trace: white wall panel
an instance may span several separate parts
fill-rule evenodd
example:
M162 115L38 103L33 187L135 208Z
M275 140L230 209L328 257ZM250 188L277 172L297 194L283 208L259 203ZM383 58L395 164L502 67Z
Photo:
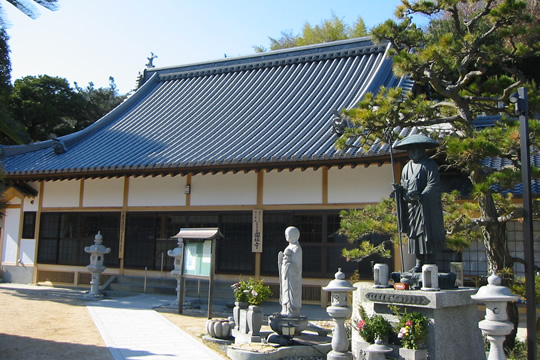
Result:
M346 203L379 202L383 198L388 196L392 190L392 170L390 165L384 165L380 167L375 165L372 165L368 167L358 166L354 168L346 167L339 169L336 167L330 168L328 172L328 203Z
M224 174L207 174L203 175L197 174L192 177L191 196L191 205L199 206L204 205L255 205L257 201L257 175L254 171L247 173L238 173L234 174L230 173Z
M21 263L27 265L33 265L34 263L35 249L35 240L33 240L23 239L22 241L21 239L20 260Z
M79 207L80 180L64 180L62 181L49 181L44 184L43 207Z
M19 231L20 219L20 209L5 209L4 226L4 233L2 255L2 260L1 258L3 264L15 264L17 260L17 251Z
M112 178L110 179L89 179L84 181L83 207L119 207L123 205L124 185L124 178Z
M272 171L265 173L264 179L263 204L317 204L322 203L322 170L316 170L308 169L304 171L299 170L289 171Z
M138 177L129 179L128 206L183 206L186 204L184 190L186 182L186 177L180 176L168 176L160 177Z

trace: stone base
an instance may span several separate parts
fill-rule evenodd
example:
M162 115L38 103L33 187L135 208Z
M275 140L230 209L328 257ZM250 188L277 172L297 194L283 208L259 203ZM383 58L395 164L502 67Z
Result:
M81 297L81 299L89 301L96 301L104 299L104 294L100 293L98 294L94 294L88 293Z
M256 336L250 335L252 334L245 333L236 329L232 329L232 335L234 338L234 342L235 344L256 343L260 343L261 341L261 335Z
M332 338L326 337L320 337L313 335L302 335L297 338L292 339L299 345L287 346L283 346L268 344L247 343L243 344L235 344L228 347L227 352L227 356L233 360L278 360L284 358L304 357L307 358L311 357L316 358L326 358L326 355L332 350L330 342Z
M361 287L355 292L353 309L363 306L369 316L380 314L392 322L397 320L391 312L387 305L397 305L401 311L418 312L428 317L430 321L426 346L427 352L431 360L463 360L463 354L467 354L469 359L482 359L485 355L483 349L483 341L481 332L477 325L481 318L476 304L470 297L478 291L472 288L461 288L453 290L429 291L379 289ZM356 347L362 340L357 331L353 331L353 352L356 356L357 351ZM357 311L352 318L359 319Z
M348 352L344 353L334 351L330 351L327 355L327 360L353 360L352 353Z
M386 355L389 358L399 360L427 360L427 350L423 349L408 349L395 345L386 345L392 348L392 352ZM369 360L370 358L369 353L364 350L370 346L370 344L364 341L360 340L356 340L353 344L353 352L355 360Z

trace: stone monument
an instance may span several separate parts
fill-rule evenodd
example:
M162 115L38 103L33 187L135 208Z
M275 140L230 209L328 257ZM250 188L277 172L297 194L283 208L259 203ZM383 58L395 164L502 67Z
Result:
M281 312L269 316L269 324L273 331L283 337L282 327L286 326L294 326L294 335L298 335L308 327L308 318L300 315L300 311L302 303L302 249L299 242L300 232L296 227L290 226L285 231L285 237L289 244L284 250L279 252L278 257L278 265L280 285L280 296L279 301L281 305Z

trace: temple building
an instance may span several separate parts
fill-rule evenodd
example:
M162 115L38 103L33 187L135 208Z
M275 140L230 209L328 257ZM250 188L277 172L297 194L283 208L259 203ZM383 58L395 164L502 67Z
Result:
M349 244L338 233L340 211L376 203L389 195L394 178L387 145L374 144L368 152L352 147L346 151L337 151L334 146L342 125L336 118L336 111L354 107L367 92L376 92L381 86L411 88L412 82L393 75L388 44L373 44L368 37L174 67L148 68L140 76L138 89L114 110L84 130L57 139L26 145L1 147L1 161L4 167L8 205L3 221L0 256L4 276L15 282L81 284L89 259L83 248L93 243L98 230L103 236L103 244L112 249L105 259L108 274L139 276L146 270L153 276L167 276L173 267L166 251L176 247L174 236L182 228L218 227L224 237L217 242L216 280L231 281L241 276L260 276L277 282L277 254L286 244L283 231L291 224L299 229L304 258L304 284L315 287L326 284L340 266L349 276L359 265L341 258L341 249ZM262 219L262 239L253 237L253 219ZM406 153L396 153L396 174L407 160ZM371 278L370 264L360 264L360 275ZM399 268L399 255L388 260L394 270Z

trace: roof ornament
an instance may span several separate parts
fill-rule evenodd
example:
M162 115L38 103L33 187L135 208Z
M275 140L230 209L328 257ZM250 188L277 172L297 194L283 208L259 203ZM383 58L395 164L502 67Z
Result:
M156 58L158 58L159 57L152 52L151 51L151 56L147 58L148 62L146 65L147 68L153 68L156 66L153 64L153 60Z
M58 138L57 138L52 135L49 135L50 139L53 141L52 145L54 153L58 155L65 153L67 150L67 149L63 141Z

